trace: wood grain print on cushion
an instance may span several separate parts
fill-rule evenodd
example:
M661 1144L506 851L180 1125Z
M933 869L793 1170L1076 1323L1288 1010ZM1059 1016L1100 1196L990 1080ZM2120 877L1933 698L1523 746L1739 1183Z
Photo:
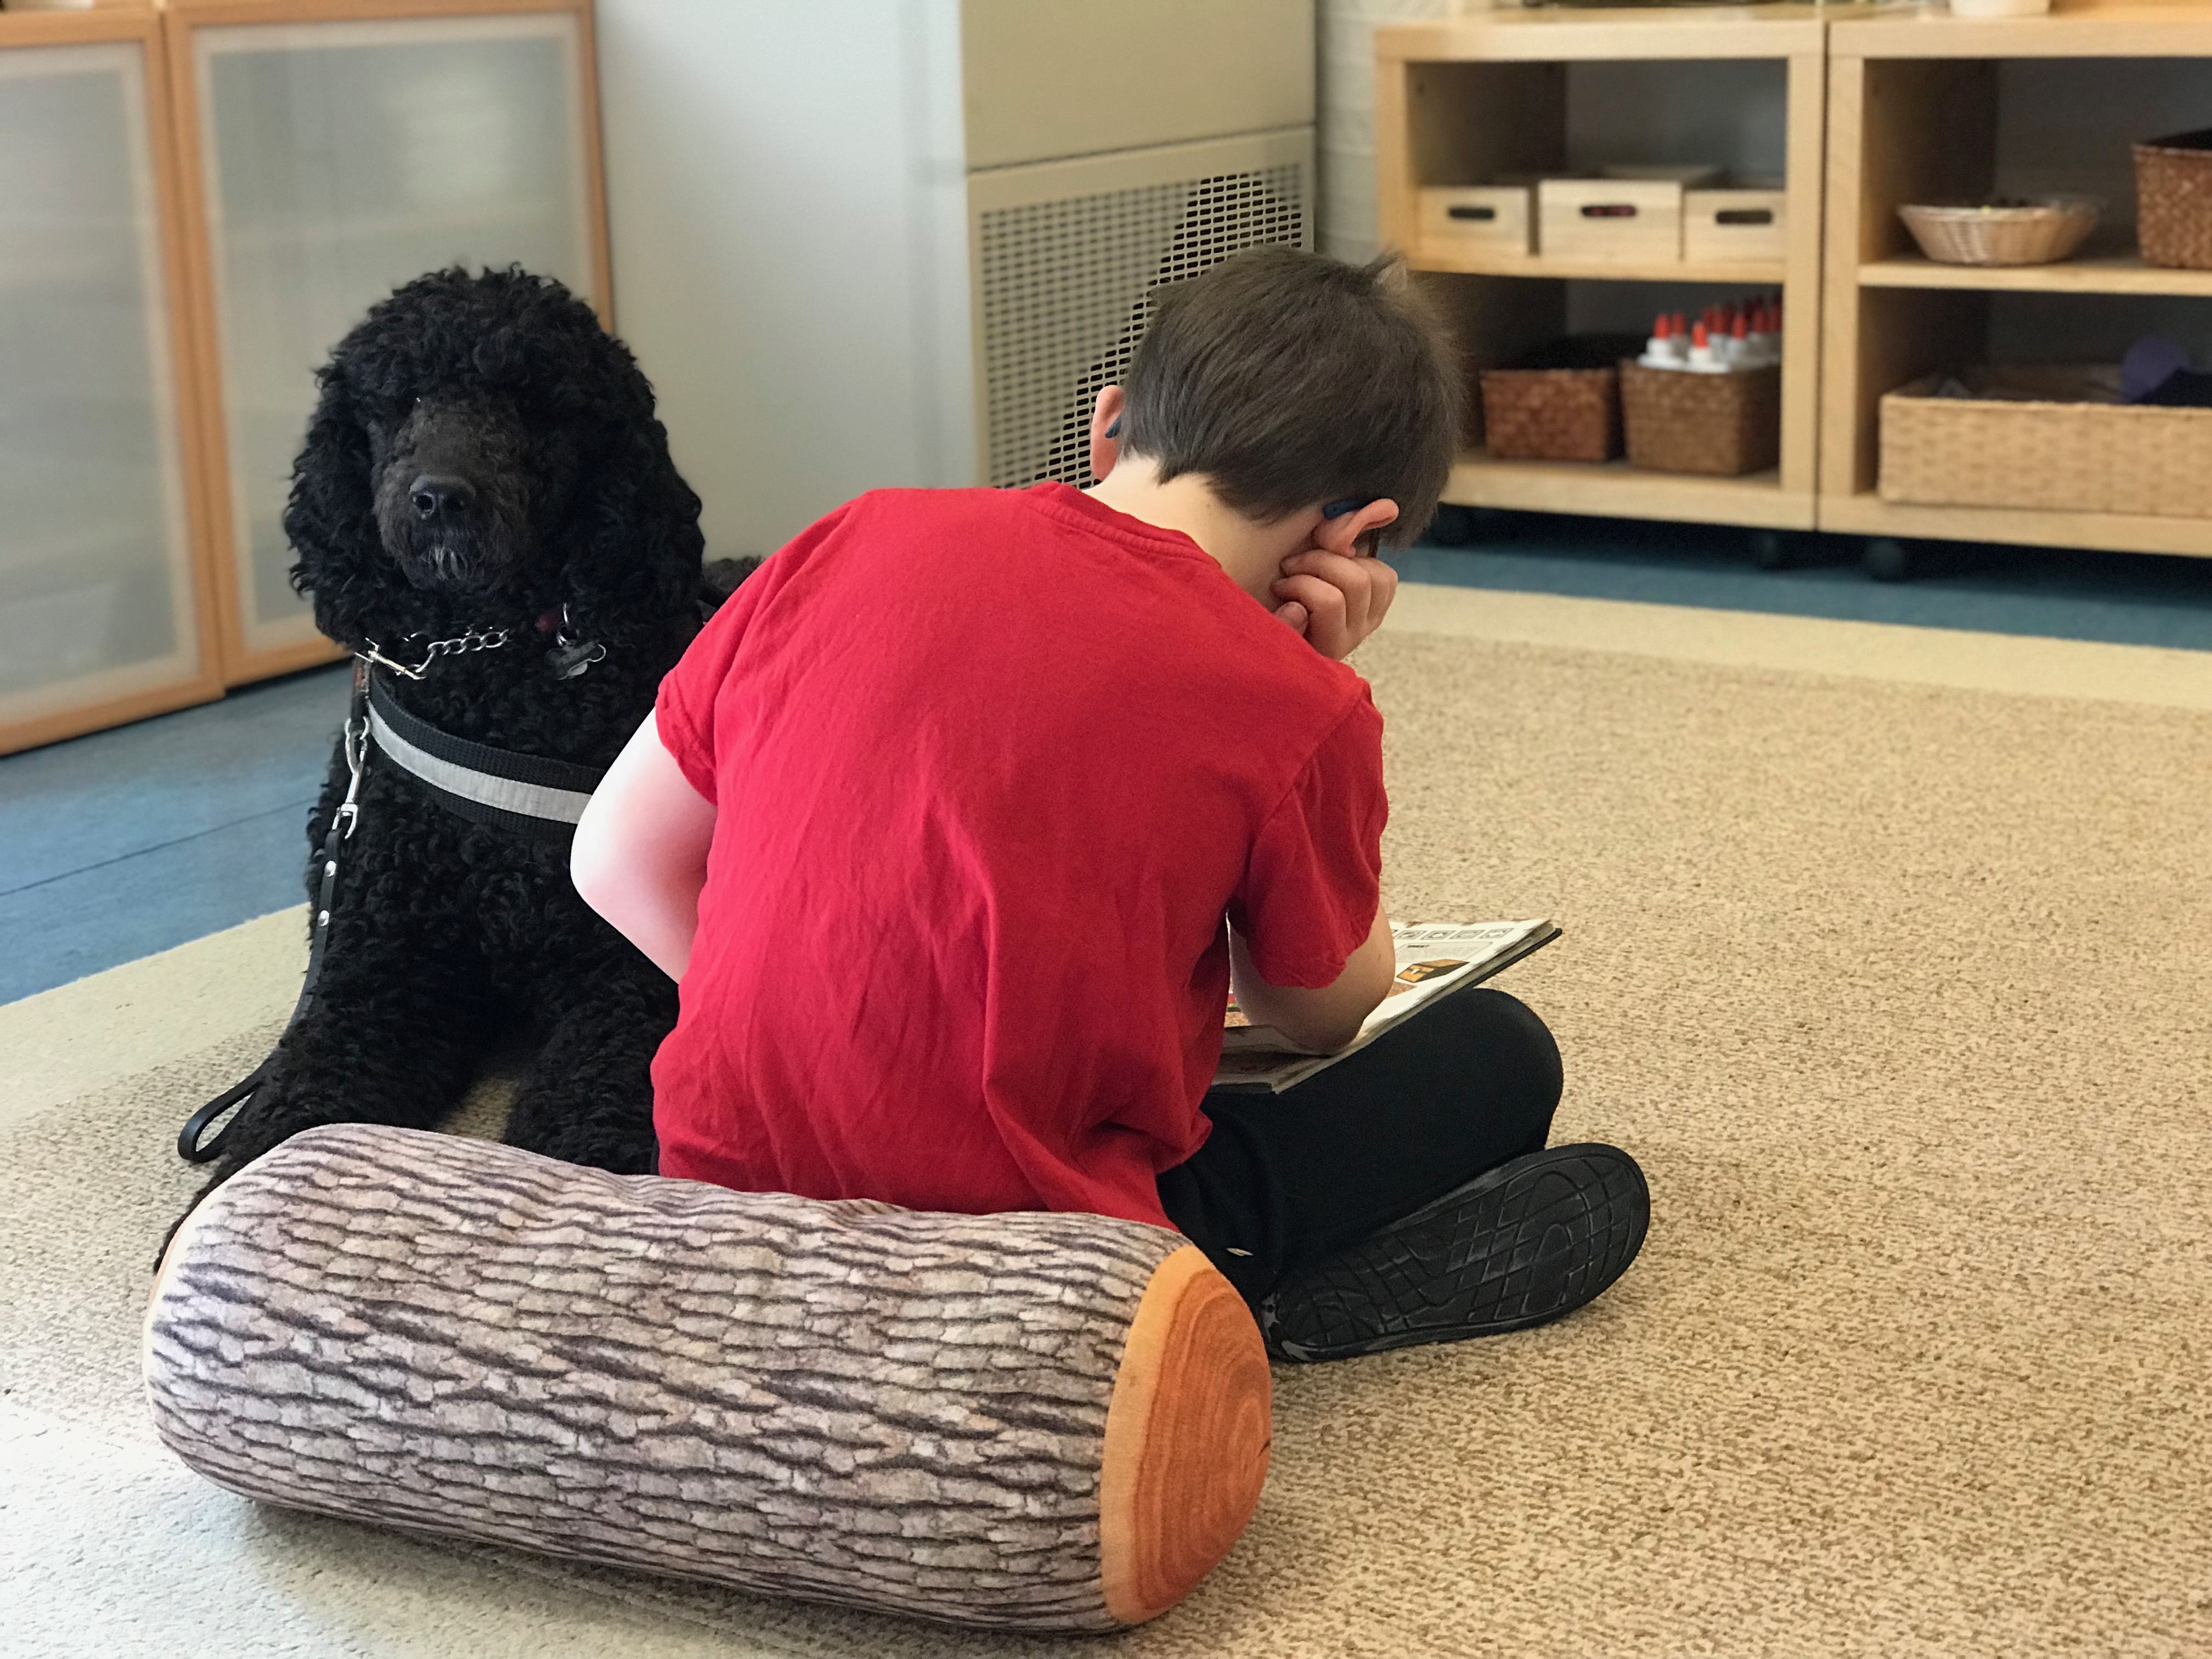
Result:
M1118 1218L1034 1212L982 1217L918 1213L863 1200L823 1202L576 1168L499 1145L408 1130L344 1124L307 1132L246 1168L198 1209L173 1243L149 1306L143 1358L156 1429L179 1458L216 1485L273 1504L784 1595L1008 1629L1107 1631L1168 1606L1228 1550L1249 1515L1266 1462L1265 1365L1256 1329L1218 1318L1180 1235ZM1135 1590L1110 1590L1102 1572L1101 1480L1115 1413L1135 1425L1136 1491L1214 1521L1116 1545ZM1186 1495L1219 1487L1249 1493L1211 1509ZM1172 1353L1130 1334L1164 1321ZM1127 1347L1139 1402L1117 1401ZM1163 1477L1160 1449L1202 1466Z

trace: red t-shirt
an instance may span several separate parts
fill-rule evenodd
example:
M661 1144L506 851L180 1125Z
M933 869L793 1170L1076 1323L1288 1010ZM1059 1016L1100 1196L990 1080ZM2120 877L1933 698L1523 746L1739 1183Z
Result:
M1154 1178L1195 1152L1210 1128L1200 1104L1218 1060L1229 977L1224 915L1247 936L1259 971L1277 985L1331 983L1376 916L1384 800L1378 716L1362 679L1277 622L1189 538L1127 517L1062 484L1026 490L876 491L829 515L768 561L728 601L662 684L657 710L661 742L717 814L679 1020L653 1066L661 1173L731 1186L977 1213L1030 1209L1103 1212L1164 1225Z

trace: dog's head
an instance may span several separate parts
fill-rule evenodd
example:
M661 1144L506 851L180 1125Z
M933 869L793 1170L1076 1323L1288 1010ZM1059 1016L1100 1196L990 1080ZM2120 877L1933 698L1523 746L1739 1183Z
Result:
M319 628L347 646L526 621L568 607L578 629L602 639L688 615L700 592L700 503L672 465L649 386L626 347L603 331L593 313L558 283L512 270L472 275L453 269L419 277L382 301L342 341L319 376L320 398L295 471L284 525L296 556L292 583L313 599Z

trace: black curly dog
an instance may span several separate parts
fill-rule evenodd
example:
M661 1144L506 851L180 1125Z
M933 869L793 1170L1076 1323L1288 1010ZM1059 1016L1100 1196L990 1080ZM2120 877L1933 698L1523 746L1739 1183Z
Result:
M506 628L506 646L433 657L419 682L383 674L405 709L456 738L603 769L652 709L657 685L696 632L703 610L699 500L673 467L650 386L628 349L560 284L521 271L425 275L374 307L319 373L320 398L295 471L284 526L297 556L291 579L332 640L414 665L432 642ZM678 1012L672 982L579 900L568 876L567 844L464 819L373 748L359 788L357 830L345 842L322 974L312 1005L283 1036L264 1079L222 1132L210 1191L249 1160L304 1128L339 1121L432 1127L457 1104L493 1043L520 1031L535 1052L505 1130L513 1145L619 1173L648 1172L655 1162L648 1063ZM342 745L307 826L311 849L319 849L349 780ZM583 673L562 678L562 639L604 647ZM319 853L307 871L311 904L322 876Z

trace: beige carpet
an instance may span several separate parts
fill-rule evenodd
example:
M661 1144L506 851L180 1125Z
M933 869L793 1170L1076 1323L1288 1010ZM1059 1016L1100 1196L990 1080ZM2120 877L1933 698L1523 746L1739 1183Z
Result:
M1850 633L1663 657L1665 627L1613 617L1605 651L1398 631L1362 655L1390 723L1393 910L1422 919L1553 914L1569 936L1506 980L1559 1030L1571 1078L1559 1133L1628 1146L1650 1173L1656 1214L1644 1258L1599 1304L1553 1328L1489 1341L1279 1373L1275 1472L1247 1540L1184 1607L1127 1637L1065 1644L976 1637L447 1547L253 1510L165 1462L134 1392L136 1317L153 1238L193 1183L167 1148L182 1111L258 1058L283 1016L301 955L296 921L274 918L0 1011L0 1284L1 1648L42 1655L993 1655L1729 1656L2191 1656L2212 1654L2212 715L2191 691L2161 708L2154 660L2047 653L2032 684L2078 688L2118 661L2128 684L2102 701L1961 686L1934 635L1897 647L1938 665L1917 673ZM1414 595L1399 621L1480 634L1483 606Z

